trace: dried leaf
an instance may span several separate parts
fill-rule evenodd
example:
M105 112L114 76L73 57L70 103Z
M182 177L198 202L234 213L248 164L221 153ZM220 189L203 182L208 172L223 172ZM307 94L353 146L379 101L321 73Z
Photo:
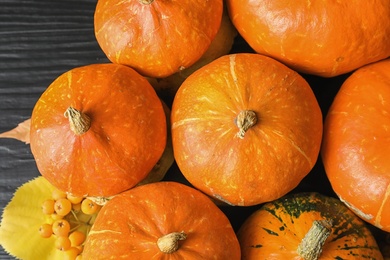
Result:
M26 143L27 144L29 144L30 140L30 128L31 120L30 118L18 124L18 126L11 130L3 133L0 133L0 138L13 138Z

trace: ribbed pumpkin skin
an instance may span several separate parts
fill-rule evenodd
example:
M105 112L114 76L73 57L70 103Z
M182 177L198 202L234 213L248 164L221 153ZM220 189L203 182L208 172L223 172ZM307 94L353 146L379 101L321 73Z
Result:
M223 259L240 260L240 247L235 233L228 219L224 214L208 197L197 190L183 184L175 182L158 182L134 188L116 196L102 208L87 238L83 253L83 259L143 259L147 260L154 259L184 259L188 260L207 259ZM187 233L187 238L179 243L178 250L169 254L161 252L156 243L159 238L172 232L182 232Z
M322 114L312 90L306 81L298 74L277 61L262 55L241 53L224 56L199 69L186 79L177 92L173 102L171 117L172 137L175 159L179 168L188 181L196 187L211 196L231 204L245 206L258 204L279 198L295 188L310 171L318 158L322 134ZM257 123L247 130L243 138L238 137L237 116L244 110L254 110L258 118Z
M385 231L390 232L390 163L389 159L390 145L390 59L371 64L361 68L353 73L342 85L331 106L325 120L323 144L321 154L325 170L333 189L337 194L355 213L368 222Z
M168 76L195 63L206 51L217 33L221 23L223 6L223 0L206 1L202 0L155 0L148 4L140 0L100 0L97 4L94 17L95 34L98 42L103 51L112 62L127 65L133 67L142 75L159 78Z
M230 20L229 16L226 9L226 6L224 6L221 23L220 27L217 33L206 52L202 56L198 61L188 68L180 71L170 76L158 80L158 84L156 84L156 90L162 89L162 92L165 93L173 97L177 90L185 79L191 74L198 69L208 63L224 55L228 54L231 50L235 39L238 33L236 29Z
M270 56L282 62L297 71L327 77L331 77L352 71L364 65L386 58L390 56L390 1L384 0L362 1L358 0L350 1L337 1L333 0L319 1L261 0L256 1L242 0L226 0L232 22L243 37L256 52Z
M314 220L320 220L324 219L333 221L333 228L331 233L324 245L319 260L352 259L360 259L383 260L377 244L372 234L363 221L359 218L340 201L338 199L322 195L318 193L296 193L298 194L289 195L278 200L264 205L247 219L240 228L237 234L242 248L242 260L262 259L266 260L277 259L294 259L299 260L303 259L297 253L297 248L302 239L310 228Z
M94 64L72 69L59 76L45 91L38 100L33 110L31 120L30 145L40 173L59 189L71 193L76 196L111 196L135 186L139 181L143 180L160 158L165 148L167 137L167 128L166 119L161 101L148 81L134 70L124 65L112 64ZM68 118L63 115L69 105L89 116L91 120L90 130L81 135L77 135L71 130Z

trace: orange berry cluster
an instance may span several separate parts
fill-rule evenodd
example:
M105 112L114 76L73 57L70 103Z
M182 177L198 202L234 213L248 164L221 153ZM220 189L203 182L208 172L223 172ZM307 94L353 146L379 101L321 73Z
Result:
M64 252L67 259L81 259L82 255L84 241L101 207L89 198L79 197L73 196L56 189L52 191L52 197L43 201L41 206L43 215L44 213L47 217L47 221L40 226L39 231L41 237L46 238L55 236L55 248Z

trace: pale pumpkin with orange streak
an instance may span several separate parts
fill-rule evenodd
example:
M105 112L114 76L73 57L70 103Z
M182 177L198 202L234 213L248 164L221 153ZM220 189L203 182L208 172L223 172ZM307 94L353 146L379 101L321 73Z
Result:
M384 260L375 238L366 223L345 206L340 200L314 192L290 194L278 200L265 204L246 219L241 226L237 234L242 250L242 260L275 259L304 260L326 260L359 259Z
M75 68L60 75L44 92L38 100L33 110L31 118L30 137L31 149L40 173L57 188L77 196L91 196L106 197L114 195L132 187L144 179L162 156L167 140L167 127L165 113L161 102L155 91L145 78L131 68L123 65L113 64L93 64Z
M321 153L326 173L334 190L343 202L364 220L385 231L390 232L390 164L389 160L390 146L390 60L388 59L361 68L353 73L342 85L329 110L325 120L323 145Z
M100 0L97 4L94 16L94 27L96 38L102 50L112 62L131 66L144 76L160 78L168 76L189 67L197 61L207 50L217 33L221 23L223 6L223 0L206 1L202 0L173 0L169 1L159 0Z
M175 159L179 168L188 181L196 187L211 196L229 204L245 206L258 204L279 198L295 188L311 170L318 158L322 135L322 114L314 93L307 82L300 75L274 59L262 55L241 53L223 56L196 71L185 80L178 90L174 99L171 114L172 141Z

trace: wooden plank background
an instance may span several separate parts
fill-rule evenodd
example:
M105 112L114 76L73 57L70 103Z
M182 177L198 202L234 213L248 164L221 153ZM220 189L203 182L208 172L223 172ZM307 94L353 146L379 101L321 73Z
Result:
M64 72L75 67L95 63L104 63L108 61L98 45L94 36L93 25L93 16L97 0L0 0L0 132L7 131L31 116L32 109L40 95L55 78ZM29 145L12 139L0 139L0 210L2 211L18 186L39 175ZM329 79L325 79L304 75L309 82L317 97L324 115L324 117L335 94L347 75ZM333 194L327 181L320 158L313 170L296 190L305 191L315 190L329 195ZM229 207L223 209L231 221L234 228L238 228L246 217L259 206L245 208ZM231 52L250 52L251 50L239 36ZM186 182L174 164L165 179ZM9 256L0 247L0 259L14 259ZM383 234L372 228L377 234Z

